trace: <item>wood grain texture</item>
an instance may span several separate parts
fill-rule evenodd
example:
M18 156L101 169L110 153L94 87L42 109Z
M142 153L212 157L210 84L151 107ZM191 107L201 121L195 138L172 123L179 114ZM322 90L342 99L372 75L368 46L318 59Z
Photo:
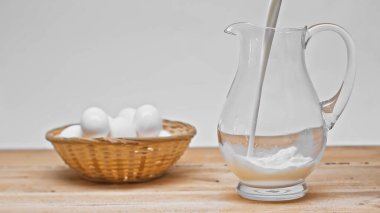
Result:
M287 202L271 203L251 201L240 198L235 190L238 180L227 168L218 150L214 148L207 149L189 149L179 161L165 176L147 183L125 184L102 184L89 182L84 180L66 166L54 151L0 151L0 212L107 212L111 211L120 212L283 212L380 212L380 147L328 147L323 160L307 180L310 191L303 199Z

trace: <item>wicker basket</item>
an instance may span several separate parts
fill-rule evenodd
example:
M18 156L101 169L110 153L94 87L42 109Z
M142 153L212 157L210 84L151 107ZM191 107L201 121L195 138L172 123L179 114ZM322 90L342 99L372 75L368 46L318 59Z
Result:
M188 124L176 121L163 120L163 128L172 134L167 137L143 138L98 138L94 139L86 138L63 138L58 136L63 129L67 126L50 130L46 135L46 139L52 143L55 149L67 165L87 179L94 181L107 182L143 182L160 176L178 160L187 148L192 138L196 133L196 129L192 126Z

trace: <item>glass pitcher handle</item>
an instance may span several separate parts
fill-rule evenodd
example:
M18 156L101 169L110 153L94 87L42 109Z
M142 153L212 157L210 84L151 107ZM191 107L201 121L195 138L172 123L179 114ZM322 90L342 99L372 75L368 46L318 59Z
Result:
M334 24L325 23L321 24L318 24L307 28L307 31L305 37L305 47L306 47L311 38L318 33L324 31L332 31L338 34L344 41L347 48L347 64L345 76L343 81L339 89L335 95L331 98L327 100L321 102L323 114L327 128L332 129L334 125L340 116L344 109L350 97L353 87L355 79L356 69L356 55L355 46L353 40L347 31L343 28Z

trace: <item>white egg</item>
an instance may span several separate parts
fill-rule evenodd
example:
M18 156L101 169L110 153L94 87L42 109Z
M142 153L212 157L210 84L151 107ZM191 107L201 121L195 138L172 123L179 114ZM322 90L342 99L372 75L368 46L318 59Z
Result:
M140 137L154 137L158 136L162 128L162 119L160 114L156 108L154 106L150 105L143 105L137 109L134 119L134 122L136 126L137 134Z
M80 125L71 125L73 126L66 127L59 135L59 137L69 138L78 137L78 138L83 136L82 135L83 133Z
M110 136L113 138L119 138L132 137L136 137L136 128L133 122L129 122L126 118L122 117L115 117L110 123Z
M171 136L171 133L165 130L161 130L159 134L159 137L167 137Z
M136 109L132 108L126 108L122 110L121 110L119 114L118 113L118 117L123 117L128 120L128 121L133 122L134 117L136 113Z
M98 137L105 137L108 135L109 131L109 117L102 109L95 107L91 107L84 111L82 115L81 122L81 126L83 133L84 136L87 137L97 138Z

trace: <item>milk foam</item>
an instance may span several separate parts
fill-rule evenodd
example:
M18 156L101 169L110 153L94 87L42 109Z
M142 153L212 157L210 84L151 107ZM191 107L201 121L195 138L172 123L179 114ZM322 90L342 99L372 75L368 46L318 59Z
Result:
M260 167L264 169L274 169L278 170L287 169L293 167L301 167L307 164L312 161L312 157L305 157L300 154L296 154L298 149L294 146L292 146L287 148L279 150L278 152L272 155L264 157L245 157L247 156L242 157L242 160L244 160L248 161L254 165L258 167Z
M304 156L297 152L298 148L294 146L287 147L279 150L273 154L268 154L261 157L253 156L255 157L249 157L235 153L233 145L227 142L222 145L222 151L230 169L239 177L239 179L247 184L255 186L280 186L291 185L302 181L310 174L314 166L313 158Z

